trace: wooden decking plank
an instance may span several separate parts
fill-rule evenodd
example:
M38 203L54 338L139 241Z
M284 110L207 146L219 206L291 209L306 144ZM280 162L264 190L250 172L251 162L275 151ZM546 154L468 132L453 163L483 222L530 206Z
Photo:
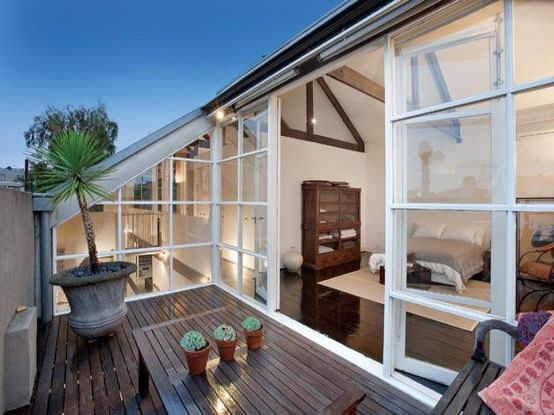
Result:
M67 350L67 336L69 328L68 325L68 315L60 316L60 325L57 343L53 374L52 377L52 383L49 404L49 412L56 413L63 413L65 386L65 378Z
M74 414L78 412L79 395L78 384L78 340L77 336L73 330L69 328L67 335L67 347L65 371L65 386L64 405L63 414Z
M89 359L88 346L85 340L79 337L77 339L77 365L79 385L79 398L78 403L79 413L82 415L94 415L94 399L91 378L90 362Z
M60 319L56 317L50 324L47 344L45 349L43 361L34 401L32 407L32 414L46 414L48 410L48 405L50 394L50 390L53 373L54 363L56 354L57 342L60 324Z
M137 395L136 390L133 386L130 374L128 371L129 367L126 363L120 347L120 342L122 342L125 336L121 331L121 326L109 340L108 344L115 369L115 373L118 381L121 397L126 413L140 413L140 405L137 399Z
M98 415L109 413L108 404L108 399L103 375L98 342L88 342L88 348L90 363L90 368L95 414Z

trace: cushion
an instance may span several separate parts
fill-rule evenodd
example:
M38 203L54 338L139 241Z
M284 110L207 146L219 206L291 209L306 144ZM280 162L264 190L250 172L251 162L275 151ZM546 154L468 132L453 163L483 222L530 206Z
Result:
M472 225L468 225L455 223L450 223L445 225L444 229L439 239L443 239L463 241L480 245L483 241L484 233L480 228Z
M522 352L518 354L500 377L488 387L484 389L478 394L488 407L498 414L506 415L533 414L550 415L554 414L554 317L551 317L538 333L532 341Z
M549 264L540 262L526 262L519 267L519 272L538 279L543 280L553 280L554 283L554 278L552 278L553 264Z
M420 222L416 222L414 232L412 237L431 238L436 238L436 239L440 238L442 233L445 226L443 223L434 223Z
M518 313L516 317L518 324L517 328L518 332L518 339L523 346L529 345L536 335L554 314L552 311L540 311L538 312L526 312Z

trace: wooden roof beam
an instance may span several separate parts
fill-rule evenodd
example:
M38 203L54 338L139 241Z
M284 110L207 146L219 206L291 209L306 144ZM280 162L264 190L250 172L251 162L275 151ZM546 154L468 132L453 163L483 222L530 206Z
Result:
M346 113L346 112L329 86L325 80L321 77L317 78L317 82L322 89L326 96L329 100L336 111L345 125L360 147L365 152L365 144L361 136L356 128Z
M342 67L327 74L330 77L377 100L384 103L385 101L385 92L384 87L353 69L347 66L342 66Z

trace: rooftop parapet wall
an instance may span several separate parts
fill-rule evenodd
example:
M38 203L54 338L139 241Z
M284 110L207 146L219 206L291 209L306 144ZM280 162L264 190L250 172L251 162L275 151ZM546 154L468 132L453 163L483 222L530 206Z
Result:
M30 193L0 188L0 322L0 413L4 412L5 399L3 387L4 383L4 340L5 332L13 316L18 305L34 306L35 300L35 256L33 212L32 205L32 197Z

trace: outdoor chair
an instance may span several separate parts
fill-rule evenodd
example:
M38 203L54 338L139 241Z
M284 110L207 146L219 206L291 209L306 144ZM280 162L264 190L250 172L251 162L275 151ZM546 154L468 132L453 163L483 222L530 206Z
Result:
M554 257L554 242L542 247L526 252L519 258L517 274L518 286L518 300L517 305L519 310L527 298L534 294L542 293L535 306L535 311L538 311L542 301L550 295L554 293L554 260L546 261L545 256L549 253L551 258ZM533 254L538 255L534 260L523 262L528 256ZM527 292L523 293L523 288L527 288Z
M522 346L527 346L538 332L548 321L552 315L552 311L547 312L529 313L522 313L517 316L518 323L517 327L500 320L489 320L478 323L475 333L475 343L470 360L459 373L432 411L431 415L454 414L472 415L477 414L495 414L483 401L477 394L490 385L501 376L505 369L503 366L488 360L485 351L485 339L488 332L496 329L504 332L520 342Z

